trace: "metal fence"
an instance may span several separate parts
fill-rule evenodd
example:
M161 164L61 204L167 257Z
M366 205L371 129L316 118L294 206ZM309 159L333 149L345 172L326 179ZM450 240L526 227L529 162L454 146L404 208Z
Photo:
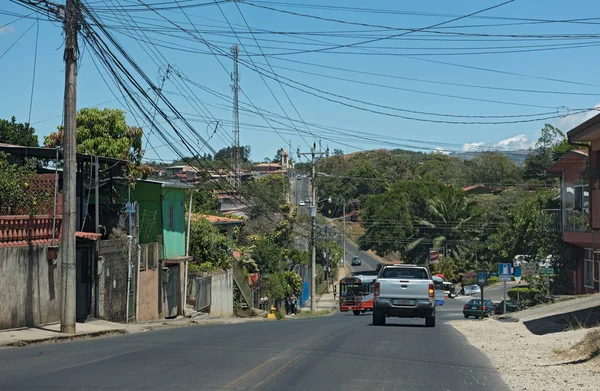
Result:
M212 281L210 276L203 277L196 277L195 280L196 289L195 296L195 310L200 311L204 310L210 307L212 302L211 293L211 283Z

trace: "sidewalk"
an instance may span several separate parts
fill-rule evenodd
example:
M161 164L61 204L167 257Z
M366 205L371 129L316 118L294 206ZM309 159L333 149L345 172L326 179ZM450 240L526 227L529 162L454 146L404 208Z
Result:
M55 323L27 328L0 330L0 347L12 347L83 340L107 336L140 333L160 329L180 327L187 327L197 325L222 324L231 324L266 320L261 316L246 318L221 318L193 311L186 317L180 316L174 319L165 319L146 322L124 324L95 319L84 323L77 323L75 335L60 333L60 323Z
M338 306L339 300L339 295L334 298L333 291L334 293L334 288L330 287L329 293L324 293L317 296L315 304L315 311L332 311ZM339 294L339 280L345 277L351 273L348 268L346 264L345 267L339 271L339 275L337 279L334 284L335 288L335 293ZM303 311L310 311L310 300L307 305L299 310Z

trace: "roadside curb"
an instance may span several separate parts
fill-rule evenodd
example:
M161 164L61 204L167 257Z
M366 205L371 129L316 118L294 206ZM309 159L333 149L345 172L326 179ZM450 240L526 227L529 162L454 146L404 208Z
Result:
M115 336L119 335L130 334L126 329L117 329L115 330L108 330L72 335L64 335L32 340L23 340L7 343L0 345L0 348L19 347L48 344L55 344L59 343L83 340L94 339L104 337Z
M163 322L158 321L154 324L138 325L131 323L129 327L96 331L71 335L60 335L37 339L21 340L4 343L0 342L0 349L21 347L79 341L124 335L130 335L148 332L178 328L198 326L217 325L225 325L267 321L267 319L258 317L248 318L237 318L233 321L229 318L221 318L216 317L209 319L200 319L196 320L187 318L187 322L181 322L166 324Z

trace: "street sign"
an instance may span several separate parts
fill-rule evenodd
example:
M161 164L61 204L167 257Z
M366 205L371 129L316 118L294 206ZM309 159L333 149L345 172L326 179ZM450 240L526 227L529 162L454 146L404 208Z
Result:
M439 254L437 250L432 250L429 255L430 259L430 264L437 264L439 261Z
M503 282L507 282L511 281L511 269L512 265L509 263L501 263L503 264L499 264L499 270L498 272L499 276L499 280Z
M514 273L515 281L518 283L516 284L520 283L522 270L521 271L521 266L518 266L514 268Z
M484 271L478 271L477 274L477 284L481 287L483 287L487 285L487 275L488 275L487 271L483 270Z
M541 268L540 273L540 275L554 275L555 273L555 272L554 268L549 267L547 268Z
M522 271L522 276L533 275L538 274L538 270L539 268L537 263L535 262L531 262L529 263L522 263L521 267Z

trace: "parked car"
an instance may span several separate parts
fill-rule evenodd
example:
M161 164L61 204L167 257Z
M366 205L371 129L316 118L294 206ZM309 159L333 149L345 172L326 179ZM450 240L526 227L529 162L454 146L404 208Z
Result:
M297 180L301 180L302 179L302 175L298 175L297 178Z
M299 206L305 206L306 205L304 201L300 201L299 204Z
M354 256L351 262L352 267L353 266L360 266L361 264L361 260L358 256Z
M507 300L506 303L506 312L516 312L517 310L517 301L515 300ZM495 314L503 314L504 312L504 301L501 301L495 308Z
M486 299L483 300L483 305L481 299L471 299L468 303L464 305L463 310L463 314L466 319L472 316L476 318L481 318L482 310L482 304L483 306L483 313L485 317L490 317L495 307L494 303L490 300Z

